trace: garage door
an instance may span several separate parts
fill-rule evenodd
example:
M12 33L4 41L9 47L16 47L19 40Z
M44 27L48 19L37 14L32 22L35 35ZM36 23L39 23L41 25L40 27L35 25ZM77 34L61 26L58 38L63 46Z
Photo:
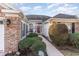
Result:
M2 20L0 20L0 52L4 52L4 24Z

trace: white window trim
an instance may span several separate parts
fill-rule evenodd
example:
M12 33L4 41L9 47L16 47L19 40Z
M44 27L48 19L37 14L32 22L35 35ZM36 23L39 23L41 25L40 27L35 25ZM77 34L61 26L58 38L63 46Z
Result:
M26 36L26 22L22 21L21 22L21 26L23 27L23 24L25 24L25 36L21 37L22 33L20 33L20 41L21 40L25 38ZM21 32L23 28L21 30L20 32Z

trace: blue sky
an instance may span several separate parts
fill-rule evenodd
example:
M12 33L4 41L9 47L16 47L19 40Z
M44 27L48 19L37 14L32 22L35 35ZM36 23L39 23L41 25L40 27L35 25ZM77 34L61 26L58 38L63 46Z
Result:
M60 13L68 14L75 15L79 16L79 4L77 3L17 3L12 5L15 5L13 6L23 11L23 13L27 15L30 14L35 14L42 15L53 16L59 13Z

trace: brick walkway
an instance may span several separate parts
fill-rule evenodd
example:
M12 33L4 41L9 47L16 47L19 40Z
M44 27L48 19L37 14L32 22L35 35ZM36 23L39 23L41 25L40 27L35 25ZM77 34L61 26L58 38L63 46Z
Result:
M46 44L46 48L48 56L65 56L57 49L47 40L42 36L40 34L39 37L40 37L44 40L41 40Z

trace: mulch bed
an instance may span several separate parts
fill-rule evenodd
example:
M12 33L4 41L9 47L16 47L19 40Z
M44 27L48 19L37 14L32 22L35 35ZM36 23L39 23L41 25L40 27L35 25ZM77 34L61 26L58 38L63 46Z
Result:
M43 35L41 35L53 45L62 53L62 51L60 50L67 51L65 50L70 51L74 53L79 53L79 49L77 49L77 48L72 46L71 44L63 45L65 46L57 46L49 40L49 38Z
M59 47L61 46L56 46L57 49L62 50L67 50L75 52L79 52L79 49L76 48L72 46L67 46Z

